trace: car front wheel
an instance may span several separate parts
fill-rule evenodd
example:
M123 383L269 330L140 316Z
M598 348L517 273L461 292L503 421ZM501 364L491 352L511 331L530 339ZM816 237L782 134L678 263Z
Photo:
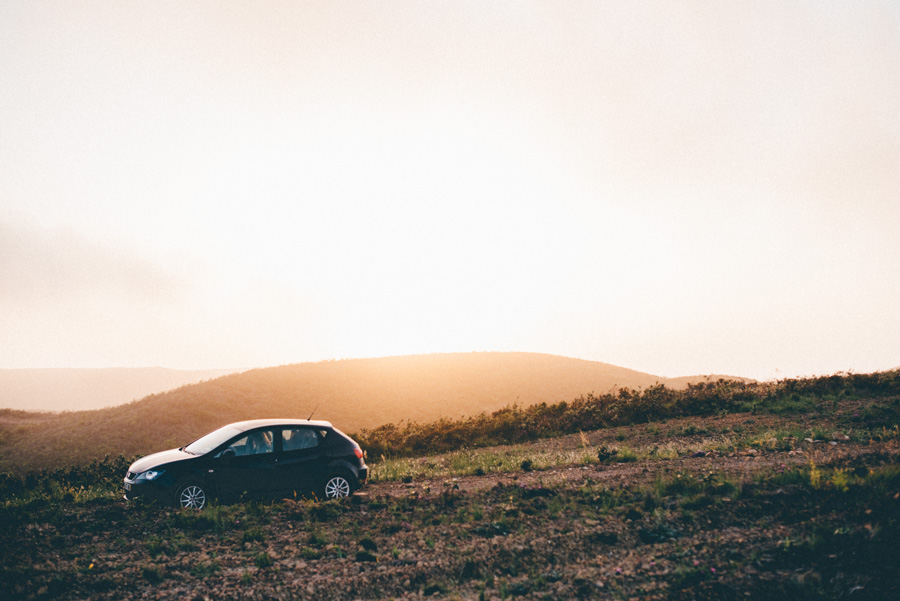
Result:
M346 497L350 495L354 488L354 483L355 479L350 475L344 472L333 472L326 477L324 488L324 495L326 499L336 499Z
M203 509L207 503L207 494L204 488L196 483L189 482L180 486L177 490L175 497L175 506L188 509Z

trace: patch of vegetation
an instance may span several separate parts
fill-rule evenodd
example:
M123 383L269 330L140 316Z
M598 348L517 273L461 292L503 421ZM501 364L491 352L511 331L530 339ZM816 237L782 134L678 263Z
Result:
M861 458L810 461L785 469L761 468L750 481L716 469L662 471L618 484L596 480L502 484L464 494L449 487L371 498L363 503L330 502L340 509L321 522L312 511L297 522L283 519L293 510L289 502L240 504L194 512L123 506L119 500L71 504L62 515L54 505L11 506L21 520L10 528L16 549L4 548L0 575L12 600L39 591L84 591L84 596L98 595L100 586L112 597L150 594L173 599L186 586L194 590L226 583L239 586L246 597L263 596L276 583L284 596L309 596L310 568L318 575L315 596L330 601L348 593L361 598L393 598L415 591L450 598L540 598L641 597L641 591L656 590L662 598L740 598L747 591L755 598L776 598L785 591L805 590L825 598L838 598L855 586L866 586L864 598L887 598L900 579L888 566L900 528L895 516L900 488L900 468L893 453ZM141 557L135 571L115 571L121 557ZM97 539L82 537L82 524L98 522ZM209 525L200 530L182 515L204 516ZM45 543L50 527L59 538L53 545ZM798 590L797 575L804 575L805 584Z
M205 561L195 564L191 570L192 575L200 579L205 579L211 577L220 571L220 565L218 561L214 560Z
M261 528L257 527L252 527L242 533L241 538L242 543L255 542L262 542L265 538L264 532Z
M900 523L896 519L900 489L898 395L851 401L845 375L840 388L829 378L820 385L832 391L799 414L787 409L814 392L792 391L783 405L775 395L740 401L747 413L690 420L671 415L664 427L673 440L660 440L659 422L594 430L580 425L566 441L546 441L502 447L464 448L427 456L387 458L372 464L371 498L316 503L297 499L209 506L201 511L183 511L121 502L119 460L107 459L91 467L6 479L0 501L0 579L11 600L25 597L120 596L199 585L208 580L252 587L278 580L284 596L308 596L298 563L309 561L334 590L350 594L342 575L349 564L354 572L352 595L364 598L389 598L432 587L432 594L464 598L526 598L639 597L651 590L674 599L759 597L843 598L856 586L855 598L887 598L900 584L900 577L886 565L900 539ZM510 473L483 490L473 491L455 477L504 473ZM677 409L669 394L657 391L654 402ZM385 486L392 494L378 497L379 481L412 483ZM617 436L627 426L628 447L613 447ZM574 405L565 404L558 415L563 429ZM316 589L317 598L329 599L329 592ZM578 408L590 419L590 404ZM640 460L641 467L616 464Z
M265 568L270 567L274 564L272 560L268 553L264 552L260 552L255 556L254 561L255 565L259 568Z
M142 567L141 572L145 579L152 584L157 584L163 580L165 576L165 571L161 566L155 565L146 565Z
M666 420L670 418L751 412L779 414L833 412L836 401L863 398L885 399L877 411L882 425L900 423L900 370L867 374L841 374L816 378L790 379L766 383L750 383L728 380L690 384L685 390L675 390L659 385L643 390L622 389L615 393L582 397L573 401L522 407L512 406L493 412L456 420L444 419L428 423L389 424L354 434L373 462L391 458L449 452L464 447L482 447L511 444L597 429L618 427ZM709 433L704 426L688 425L674 435L695 436ZM625 433L618 432L617 439L625 440Z

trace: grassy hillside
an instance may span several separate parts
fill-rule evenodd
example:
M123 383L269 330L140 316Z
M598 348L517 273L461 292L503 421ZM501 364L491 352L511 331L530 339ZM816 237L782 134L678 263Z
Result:
M201 511L168 509L121 500L122 461L114 460L21 478L0 476L0 583L7 599L67 599L145 597L180 601L186 595L214 598L276 598L515 599L637 598L659 600L734 599L892 599L900 587L896 566L900 488L900 370L755 384L721 381L699 384L680 391L657 387L496 413L476 419L444 420L411 428L383 428L369 434L404 457L373 461L365 494L341 501L314 502L293 498L210 506ZM576 433L511 445L472 448L473 444L549 436L562 430Z
M541 354L523 353L443 354L307 363L247 371L149 396L137 402L102 410L49 415L0 410L0 471L23 471L62 463L79 464L109 454L130 456L182 445L221 425L245 419L267 417L308 417L315 409L317 418L329 420L348 433L400 421L427 422L443 418L454 419L515 404L523 406L569 400L591 393L603 394L622 388L647 388L666 379L606 364Z
M586 431L685 417L747 412L776 414L824 412L843 401L862 398L885 399L885 403L872 402L853 420L861 431L897 428L897 407L900 403L900 370L868 374L849 374L762 383L721 380L690 384L686 389L674 390L660 384L641 390L624 389L601 395L589 394L574 400L550 404L542 403L523 408L507 407L489 414L483 413L459 419L425 423L387 424L357 433L356 438L372 457L389 458L444 452L528 441Z

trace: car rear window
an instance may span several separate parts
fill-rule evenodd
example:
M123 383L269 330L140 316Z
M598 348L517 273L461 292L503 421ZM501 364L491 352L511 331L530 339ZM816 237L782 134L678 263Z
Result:
M319 437L314 429L307 428L286 428L282 430L282 447L284 452L313 448L319 445Z

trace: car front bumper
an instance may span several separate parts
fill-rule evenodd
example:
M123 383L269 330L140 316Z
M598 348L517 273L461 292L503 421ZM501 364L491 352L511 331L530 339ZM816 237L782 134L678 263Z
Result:
M151 482L130 480L126 478L123 485L123 498L127 501L155 502L166 506L171 505L173 498L173 491L167 488L160 487Z

